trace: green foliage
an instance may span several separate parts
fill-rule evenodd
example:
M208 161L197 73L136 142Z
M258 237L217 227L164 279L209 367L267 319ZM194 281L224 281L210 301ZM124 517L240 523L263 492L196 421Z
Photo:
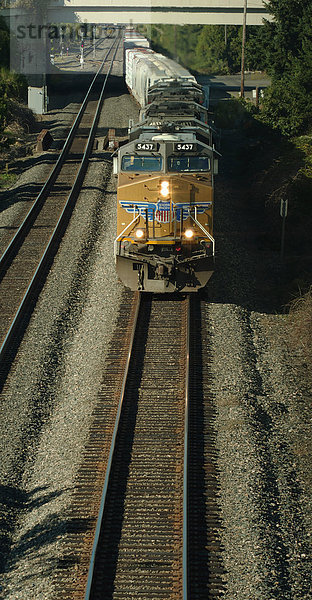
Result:
M181 58L181 63L187 67L189 64L189 68L196 69L196 47L202 27L203 26L197 25L188 25L186 26L178 26L174 28L174 32L175 48L177 49L176 54Z
M267 43L268 69L272 76L272 85L265 95L263 115L264 119L274 127L280 129L284 135L291 136L301 132L312 123L312 82L311 78L312 66L312 50L311 46L312 28L312 6L309 0L270 0L268 6L275 19L273 23L266 23L265 28Z
M186 67L198 73L221 74L234 73L240 71L241 65L242 26L226 25L188 25L184 26L162 25L139 26L139 28L147 37L151 39L153 48L157 51L163 52L178 61ZM248 32L246 46L246 64L248 69L262 69L266 56L263 50L263 43L262 39L263 27L247 27Z
M172 26L174 25L153 25L151 26L139 26L138 29L151 40L153 49L156 51L161 52L176 60L189 69L196 69L196 58L195 54L197 42L202 26L198 25Z
M24 100L26 98L27 84L24 77L9 70L10 62L10 34L4 19L0 16L0 127L3 128L7 122L8 116L8 100L12 98L20 100Z
M20 100L26 99L27 83L25 78L21 75L9 70L4 67L1 67L0 72L0 81L3 88L3 96L6 98L14 98Z
M265 93L262 110L262 119L275 129L279 129L284 136L291 137L304 130L312 120L312 99L311 94L307 94L303 86L300 81L300 73L295 73L292 77L287 75L275 80L271 86Z
M1 83L0 84L0 127L2 128L6 122L7 112L7 101L3 96L3 89Z
M267 49L270 59L269 64L270 70L273 76L281 77L284 73L292 71L294 61L302 58L302 49L308 40L311 45L312 8L310 0L270 0L268 3L268 9L274 17L274 22L266 22L265 27L267 34L268 49ZM308 53L311 54L311 47Z
M44 14L47 8L49 1L50 0L15 0L14 5L12 2L11 6L13 6L17 8L19 7L30 10L35 11L36 14Z
M248 26L247 29L245 51L245 60L246 70L254 70L267 71L270 62L267 54L268 38L268 32L266 28L262 26Z
M310 0L268 0L267 6L274 18L273 22L266 21L264 26L248 26L247 31L245 51L245 64L247 70L265 70L272 76L272 87L267 90L263 103L262 120L268 125L288 136L296 135L312 124L312 4ZM164 25L149 27L149 34L156 49L165 52L175 59L178 55L180 63L197 73L222 74L239 72L241 67L241 50L242 26L187 26L183 27Z
M9 173L4 172L0 173L0 188L3 189L7 188L14 184L17 179L17 175L13 173Z
M203 26L203 27L198 39L198 42L196 48L196 53L198 70L201 72L214 74L215 73L228 73L229 71L228 62L226 56L227 46L225 40L224 32L220 27L210 26Z

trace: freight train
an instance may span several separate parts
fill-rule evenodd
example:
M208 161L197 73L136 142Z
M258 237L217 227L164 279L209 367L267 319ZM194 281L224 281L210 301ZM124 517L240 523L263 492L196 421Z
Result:
M193 292L205 286L214 271L215 251L215 241L213 235L213 204L214 176L218 170L218 153L214 146L213 128L208 124L208 114L203 90L189 72L174 61L151 50L146 39L131 31L125 33L125 78L127 86L140 107L139 122L129 127L129 140L119 148L114 160L114 172L117 176L117 235L114 245L114 252L118 276L126 286L133 290L156 293Z

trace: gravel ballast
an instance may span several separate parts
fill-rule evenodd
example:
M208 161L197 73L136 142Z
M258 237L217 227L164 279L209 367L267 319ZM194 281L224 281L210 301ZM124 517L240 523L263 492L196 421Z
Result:
M268 250L261 240L264 228L263 215L242 201L242 196L248 192L238 180L229 176L224 166L223 173L217 182L215 221L218 255L216 271L205 293L206 300L203 304L205 319L204 335L206 339L211 388L205 390L207 398L212 395L216 413L215 424L218 455L222 525L219 535L223 548L224 578L224 598L242 600L298 600L311 598L312 581L311 554L311 388L307 380L300 377L294 354L288 343L289 321L279 301L279 292L285 273L279 262L279 253Z

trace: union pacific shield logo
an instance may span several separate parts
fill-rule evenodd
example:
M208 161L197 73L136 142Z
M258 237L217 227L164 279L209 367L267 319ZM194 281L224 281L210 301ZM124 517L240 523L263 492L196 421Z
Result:
M170 220L170 202L159 201L156 205L155 217L158 222L161 223L168 223Z

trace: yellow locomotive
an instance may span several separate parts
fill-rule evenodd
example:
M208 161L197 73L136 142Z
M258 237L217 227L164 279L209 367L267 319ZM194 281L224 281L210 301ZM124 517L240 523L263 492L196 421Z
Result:
M117 237L115 241L115 255L117 272L122 281L131 289L152 292L195 291L206 284L213 272L215 249L215 242L212 234L213 228L213 176L216 171L216 162L214 149L197 140L194 133L159 133L150 135L145 132L121 148L116 163L118 174L117 199Z

